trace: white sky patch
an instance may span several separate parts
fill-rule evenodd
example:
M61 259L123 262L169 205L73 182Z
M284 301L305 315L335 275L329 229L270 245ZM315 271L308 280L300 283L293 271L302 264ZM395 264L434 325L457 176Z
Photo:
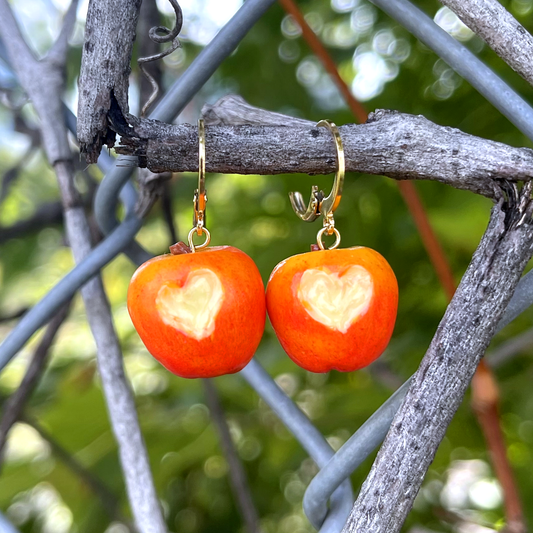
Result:
M179 3L183 13L184 23L180 37L200 45L207 45L218 32L233 16L242 5L242 0L183 0ZM170 16L174 16L174 11L168 0L157 0L157 5L162 12Z

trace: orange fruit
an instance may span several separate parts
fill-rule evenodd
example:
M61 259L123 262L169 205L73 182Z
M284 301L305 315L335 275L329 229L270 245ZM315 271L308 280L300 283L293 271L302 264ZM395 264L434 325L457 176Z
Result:
M300 366L312 372L326 372L333 369L346 372L364 368L382 354L389 342L394 328L398 303L398 286L393 270L385 259L377 252L364 246L355 248L314 251L290 257L278 264L272 273L267 285L266 299L268 314L277 336L286 353Z
M149 352L164 366L173 373L185 378L212 377L239 371L251 360L262 336L266 317L264 286L258 270L252 259L242 251L230 246L210 247L198 250L194 253L184 253L184 244L176 255L170 254L156 257L141 265L134 274L130 283L127 300L128 310L135 328Z

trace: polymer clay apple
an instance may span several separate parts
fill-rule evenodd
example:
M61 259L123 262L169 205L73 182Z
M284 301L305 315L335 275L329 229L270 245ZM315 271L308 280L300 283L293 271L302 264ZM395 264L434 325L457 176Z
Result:
M170 249L174 253L153 258L142 265L134 274L128 292L128 309L133 323L148 351L164 366L173 373L185 378L212 377L239 371L251 360L262 336L266 317L265 307L264 286L258 270L252 259L242 251L230 246L208 247L187 254L187 247L182 243Z
M127 305L133 324L149 352L170 371L184 378L212 377L238 372L250 361L262 337L266 316L264 286L259 272L253 260L243 252L231 246L208 247L211 236L205 225L207 197L205 186L205 136L203 120L198 120L199 160L198 188L194 193L193 203L194 207L193 227L188 234L188 246L180 242L170 248L171 254L156 257L141 265L133 276L128 290ZM205 242L196 245L192 242L195 236L205 235Z
M278 264L268 280L266 296L268 314L280 343L287 353L298 365L312 372L326 372L331 370L352 371L365 367L381 355L390 340L395 323L398 301L398 286L393 270L385 259L376 251L363 247L337 249L340 243L340 233L335 227L333 214L340 202L345 171L344 152L340 134L334 123L324 120L316 124L329 129L332 134L337 154L337 169L332 191L327 197L313 185L311 200L306 207L301 193L290 193L291 203L297 215L306 222L311 222L323 215L323 227L317 234L317 245L313 245L311 252L294 256ZM335 236L335 243L326 250L322 239L326 235Z
M398 288L395 276L389 264L378 252L366 247L356 247L346 249L320 250L294 256L277 265L268 281L266 297L268 314L280 343L289 356L300 366L312 372L326 372L331 370L352 371L365 367L381 355L388 344L394 328L398 302Z

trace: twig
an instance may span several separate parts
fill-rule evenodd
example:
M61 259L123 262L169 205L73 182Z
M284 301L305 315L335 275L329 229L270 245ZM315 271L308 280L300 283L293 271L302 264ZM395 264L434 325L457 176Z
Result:
M512 338L488 353L486 357L486 362L490 367L495 368L499 367L517 354L533 347L533 329L529 329L523 333Z
M163 183L161 198L161 207L163 212L163 216L170 235L170 239L172 243L178 242L178 233L176 225L173 214L172 199L172 195L170 187L168 181Z
M161 22L161 16L157 6L156 0L143 0L141 6L137 30L138 54L141 57L152 56L158 53L159 47L158 43L149 38L149 32L151 28L159 26ZM153 91L152 84L146 76L139 76L138 81L140 85L138 109L142 109L144 103L148 101ZM160 86L162 78L161 62L155 61L143 66L150 76L154 79L158 86Z
M96 342L98 363L112 428L118 443L120 460L125 477L127 491L136 526L140 533L166 533L166 527L156 493L132 395L124 374L121 350L114 328L109 305L104 290L101 277L97 276L87 283L81 290L90 327ZM90 230L79 194L74 185L74 170L60 96L63 91L63 66L45 61L38 63L33 59L22 37L6 0L0 0L0 27L11 61L21 84L30 97L41 121L42 138L49 162L53 166L59 183L65 215L67 233L76 264L80 263L91 251ZM92 0L89 11L102 13L116 6L117 1L107 1ZM124 20L129 22L128 9L137 11L140 3L136 0L113 14L113 25L123 15ZM30 58L28 64L22 63L16 54L20 51ZM121 73L122 88L127 87L127 67ZM108 38L110 33L99 35L103 39ZM91 49L89 37L85 47ZM130 21L136 23L136 13ZM124 25L119 25L120 34ZM127 91L123 96L127 99Z
M363 106L355 99L349 88L340 75L336 66L332 59L319 39L307 22L305 18L293 0L280 0L280 3L286 12L289 13L300 27L304 38L314 53L320 60L341 93L344 99L349 105L353 113L360 123L364 123L367 118L367 112Z
M522 506L513 473L507 457L507 449L500 423L499 410L499 392L497 384L491 371L483 360L482 360L474 376L472 383L473 394L471 403L472 407L481 426L486 439L489 444L489 450L496 475L502 487L507 524L505 529L509 533L527 533Z
M257 511L251 497L251 493L246 474L240 459L237 454L225 417L218 393L210 379L202 379L207 402L214 423L218 432L224 454L228 462L231 485L234 496L244 521L247 533L260 533L259 522Z
M533 86L533 65L531 61L533 54L533 37L503 6L498 0L439 0L448 7L473 31L478 35L510 66Z
M2 323L12 321L17 319L24 315L28 310L28 308L22 308L10 314L0 316L0 323Z
M108 514L110 518L117 520L127 525L133 530L129 520L124 516L120 510L120 502L116 495L99 479L85 467L71 454L50 435L38 422L28 415L21 415L20 418L23 422L35 429L50 446L53 453L87 485L95 494L100 499L102 506Z
M34 353L23 379L18 388L5 402L3 408L3 414L0 424L0 471L3 464L8 433L13 425L20 417L26 402L32 393L45 367L49 352L58 331L67 316L70 304L63 306L60 310L51 320L41 340Z
M142 108L141 115L143 118L148 110L158 97L159 93L160 80L156 79L156 77L152 76L146 67L148 63L156 61L167 56L177 49L181 44L177 37L182 27L183 21L182 10L176 0L169 0L175 12L176 18L175 27L171 30L164 26L157 25L151 28L148 35L151 41L159 44L171 42L171 46L161 52L148 55L143 54L138 60L139 68L148 80L152 88L152 92Z
M76 17L78 5L78 0L71 0L70 5L64 17L63 24L59 35L48 51L46 58L47 61L53 64L59 65L61 68L65 68L68 50L68 42L74 28L76 21Z
M470 381L520 278L521 274L533 251L533 227L531 219L531 184L527 183L519 194L516 187L506 187L508 202L500 202L493 208L489 225L479 245L430 346L417 372L414 376L405 400L395 417L387 436L343 531L347 533L395 533L399 531L411 507L428 468L451 420L460 404Z
M409 179L436 180L460 189L466 189L494 199L501 196L498 180L530 180L533 176L533 151L527 148L515 148L499 143L468 135L456 129L435 125L423 117L381 110L371 114L367 123L359 125L344 125L339 128L344 144L347 171L384 175L400 180ZM249 174L273 174L298 172L312 174L334 172L336 163L333 144L327 132L309 122L307 127L301 127L301 118L296 121L286 116L283 126L210 126L206 128L206 144L210 147L205 169L210 172ZM139 156L139 166L147 167L153 172L169 171L173 172L198 171L196 127L189 125L168 125L147 119L142 119L133 126L132 136L122 136L123 146L116 149L119 153ZM223 106L232 106L234 99L224 98ZM206 115L211 118L214 112L211 107ZM257 109L255 120L259 118L261 110ZM269 111L263 111L262 115L268 117Z

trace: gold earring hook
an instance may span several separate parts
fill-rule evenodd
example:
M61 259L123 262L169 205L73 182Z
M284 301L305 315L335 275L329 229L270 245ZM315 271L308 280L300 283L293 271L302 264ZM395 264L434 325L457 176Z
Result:
M205 186L205 129L203 119L198 119L198 126L199 154L198 187L194 192L193 203L194 208L193 213L193 226L188 235L188 241L192 252L194 253L196 249L207 247L210 241L210 233L205 226L206 222L206 215L207 193ZM195 231L198 236L205 234L206 238L204 243L195 246L193 242L193 238Z
M341 137L337 127L334 123L328 120L322 120L315 126L328 128L333 135L336 151L337 167L332 190L326 198L323 191L319 191L317 186L313 186L310 200L307 208L300 192L291 192L290 195L291 204L298 217L307 222L311 222L317 219L321 215L323 215L323 228L318 232L317 239L318 246L321 250L325 249L322 239L325 232L328 235L335 235L335 242L329 249L336 249L340 243L340 233L335 227L335 223L333 215L339 204L342 196L342 192L345 174L345 159L343 145Z
M302 194L298 192L293 192L289 193L291 204L298 217L307 222L311 222L317 219L321 214L325 216L334 212L338 206L342 196L342 192L345 173L345 161L343 145L341 137L337 127L334 123L328 120L322 120L315 126L328 128L333 135L336 150L337 166L333 187L329 195L326 198L323 191L319 191L317 186L312 187L311 197L307 207L304 201Z

